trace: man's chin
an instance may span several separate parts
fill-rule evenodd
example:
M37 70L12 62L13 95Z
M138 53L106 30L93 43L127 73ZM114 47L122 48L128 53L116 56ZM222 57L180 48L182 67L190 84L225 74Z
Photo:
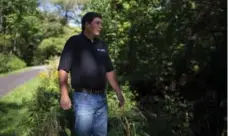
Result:
M100 36L100 35L99 31L98 33L95 33L95 36Z

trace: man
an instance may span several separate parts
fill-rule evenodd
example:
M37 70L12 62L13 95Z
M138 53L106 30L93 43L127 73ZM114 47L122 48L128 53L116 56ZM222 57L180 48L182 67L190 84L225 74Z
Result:
M124 105L124 98L122 94L121 90L117 82L116 76L108 52L107 47L103 41L99 40L98 35L99 37L102 27L102 17L100 14L93 12L88 12L83 16L82 21L82 32L78 35L73 36L68 39L65 45L61 55L59 64L58 68L59 74L59 81L61 93L61 98L60 102L61 106L64 110L70 109L72 103L69 97L68 92L68 84L67 86L68 73L70 73L71 81L71 85L74 90L73 99L73 105L75 117L75 131L78 136L107 136L107 123L108 119L107 112L107 106L105 88L107 79L111 86L115 90L121 107Z

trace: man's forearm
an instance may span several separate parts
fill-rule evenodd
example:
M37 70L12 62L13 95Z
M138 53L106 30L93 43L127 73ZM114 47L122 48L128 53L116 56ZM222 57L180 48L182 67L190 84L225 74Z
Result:
M61 94L61 96L66 95L68 95L68 73L66 71L62 70L60 70L58 74L59 74L59 83Z
M116 92L117 93L121 93L121 87L120 89L119 85L117 81L116 75L114 71L110 71L112 72L108 72L106 75L107 78L111 86Z

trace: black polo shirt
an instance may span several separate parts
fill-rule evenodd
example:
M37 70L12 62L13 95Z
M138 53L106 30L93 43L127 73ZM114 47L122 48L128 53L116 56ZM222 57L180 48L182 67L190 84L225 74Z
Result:
M62 69L70 73L71 78L71 82L72 88L77 89L77 88L98 89L105 89L106 83L106 72L109 72L113 70L113 66L110 59L107 48L106 44L102 41L97 39L93 41L92 41L86 37L82 32L81 34L70 37L67 41L63 49L60 59L58 70Z

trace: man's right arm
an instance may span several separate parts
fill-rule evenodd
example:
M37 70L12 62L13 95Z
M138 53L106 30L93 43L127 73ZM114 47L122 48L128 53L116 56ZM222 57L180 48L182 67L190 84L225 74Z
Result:
M60 58L58 69L59 84L61 97L60 101L61 107L65 110L71 108L71 101L69 97L68 90L69 89L68 84L68 74L71 68L71 66L73 55L73 38L75 37L72 37L68 39L64 47L61 55Z
M61 92L61 96L66 95L68 95L68 73L64 70L59 70L58 74L59 80L59 84Z
M59 82L61 93L60 104L63 109L66 110L70 109L72 104L68 93L68 73L64 70L59 70L58 75L59 73Z

